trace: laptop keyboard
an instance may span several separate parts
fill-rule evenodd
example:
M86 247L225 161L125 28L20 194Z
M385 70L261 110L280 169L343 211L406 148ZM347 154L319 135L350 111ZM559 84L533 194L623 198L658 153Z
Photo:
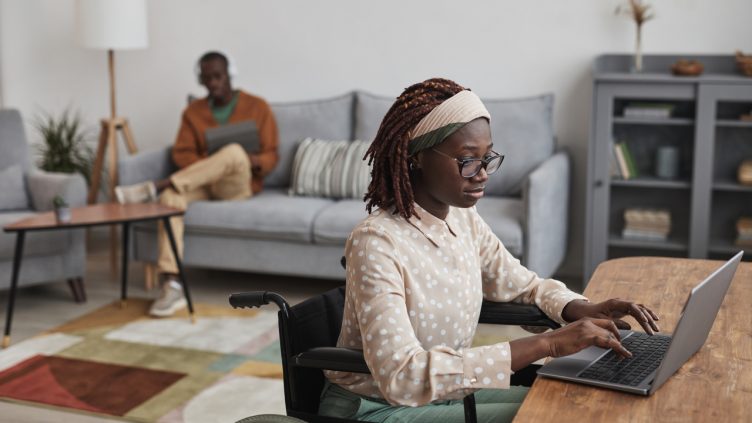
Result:
M631 386L637 386L652 372L658 368L669 346L671 340L671 336L657 335L652 336L639 332L634 332L632 335L622 340L622 345L633 354L633 358L623 359L612 350L581 372L578 376L582 378Z

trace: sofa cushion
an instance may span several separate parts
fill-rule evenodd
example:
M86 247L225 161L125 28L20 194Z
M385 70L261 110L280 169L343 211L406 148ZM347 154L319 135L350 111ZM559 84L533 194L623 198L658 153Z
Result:
M539 96L527 98L503 100L486 99L482 100L491 115L491 131L494 144L494 150L505 155L505 159L499 171L489 178L486 189L486 193L492 195L515 195L520 193L525 176L553 154L555 148L552 121L554 95L548 94Z
M20 165L16 164L0 170L0 194L0 211L11 210L25 210L29 208L29 203L25 185L24 173L23 169Z
M252 237L262 239L285 240L303 242L312 242L313 220L323 208L333 203L332 200L309 197L291 197L282 189L267 189L248 200L232 201L202 201L191 203L185 214L186 232L225 236Z
M293 165L289 195L296 195L332 198L347 198L362 199L367 190L370 178L370 166L362 158L372 142L358 141L331 141L306 138L297 149Z
M524 251L524 238L522 224L524 213L524 208L523 201L515 198L504 198L484 197L477 203L476 208L479 214L502 242L507 249L511 253L516 257L521 258Z
M366 211L365 204L362 200L342 200L329 205L322 209L314 221L313 232L314 242L318 244L336 244L344 246L347 239L355 226L362 220L368 216Z
M290 103L279 103L271 105L277 123L279 134L279 161L276 167L265 179L265 187L289 187L291 168L295 150L300 142L307 137L330 139L348 140L352 139L353 104L353 94L349 93L338 97L320 100Z
M379 96L361 91L356 92L355 115L355 131L354 135L355 139L372 141L375 137L382 121L384 117L396 99L395 97Z
M25 237L23 253L23 257L40 256L63 253L70 247L72 234L70 230L53 230L49 231L29 231ZM0 260L11 260L14 254L16 239L16 233L8 233L0 232ZM4 226L21 219L35 215L36 213L32 211L16 211L14 212L6 212L0 213L0 226Z

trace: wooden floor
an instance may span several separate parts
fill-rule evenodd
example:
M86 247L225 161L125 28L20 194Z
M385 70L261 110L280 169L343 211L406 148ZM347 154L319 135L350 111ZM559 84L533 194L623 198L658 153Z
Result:
M88 301L83 304L75 304L65 281L20 289L17 295L11 335L12 343L16 343L88 312L119 298L120 292L119 272L114 276L110 270L107 231L94 230L89 236L87 267L85 282ZM341 285L344 281L310 279L197 269L188 269L188 278L194 302L228 305L227 299L230 293L257 290L271 290L281 294L293 304L316 294ZM37 407L33 407L0 401L0 421L4 423L78 423L113 422L109 419ZM148 293L144 288L143 277L143 266L133 262L129 268L129 297L155 298L158 294L157 290ZM4 325L7 306L8 291L0 291L0 314ZM269 310L276 310L276 306L270 305Z

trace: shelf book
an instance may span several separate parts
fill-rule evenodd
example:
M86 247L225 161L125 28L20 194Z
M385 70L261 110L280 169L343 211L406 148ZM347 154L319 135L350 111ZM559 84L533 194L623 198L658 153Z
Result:
M612 176L617 176L622 179L627 180L635 178L639 175L636 166L634 157L628 147L626 142L613 143Z

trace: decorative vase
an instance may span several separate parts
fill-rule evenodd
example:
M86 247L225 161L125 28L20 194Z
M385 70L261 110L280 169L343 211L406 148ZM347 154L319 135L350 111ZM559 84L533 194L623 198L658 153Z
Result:
M643 67L642 59L641 32L641 26L639 23L636 28L636 39L634 59L634 72L641 72Z
M56 219L58 223L67 223L71 221L71 211L70 207L60 207L54 209Z

